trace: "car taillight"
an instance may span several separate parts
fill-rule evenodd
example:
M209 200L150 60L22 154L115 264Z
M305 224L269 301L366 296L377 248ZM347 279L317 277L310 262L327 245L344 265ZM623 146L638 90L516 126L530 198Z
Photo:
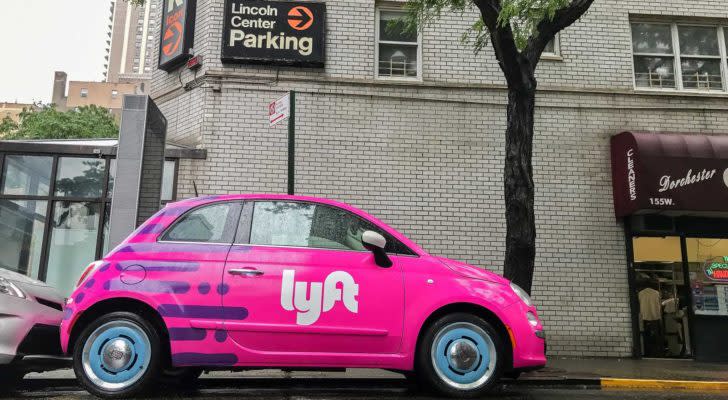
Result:
M95 261L88 265L80 277L76 285L76 287L80 286L94 269L102 262L99 261Z

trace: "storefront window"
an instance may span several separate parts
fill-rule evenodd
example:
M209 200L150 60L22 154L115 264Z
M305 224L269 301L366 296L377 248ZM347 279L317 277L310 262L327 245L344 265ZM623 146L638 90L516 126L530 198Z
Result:
M102 229L103 229L102 236L103 243L102 246L102 256L108 253L110 249L109 244L109 224L111 208L110 206L106 206L104 212L103 224Z
M696 315L728 315L728 239L687 238L687 247L690 276L690 286L693 299L694 311Z
M5 165L3 171L3 187L2 194L12 195L45 196L49 194L50 179L53 157L37 156L9 155L5 157Z
M57 176L55 186L56 195L67 197L97 198L101 196L105 174L105 168L106 162L104 159L86 158L62 157L59 159Z
M111 159L109 165L108 185L107 190L107 195L110 199L112 197L115 180L117 162L116 159Z
M11 270L45 281L66 295L70 293L82 271L90 262L104 256L109 250L109 223L116 168L116 159L108 157L89 156L12 154L0 153L0 244L0 268ZM176 160L165 160L161 191L161 204L176 200Z
M47 202L38 200L10 200L2 199L0 203L0 267L36 278L38 277L41 255L43 233L45 225Z
M69 294L73 289L78 278L88 264L96 258L96 248L99 223L100 205L99 203L56 201L53 208L52 224L46 282L58 289L65 295Z

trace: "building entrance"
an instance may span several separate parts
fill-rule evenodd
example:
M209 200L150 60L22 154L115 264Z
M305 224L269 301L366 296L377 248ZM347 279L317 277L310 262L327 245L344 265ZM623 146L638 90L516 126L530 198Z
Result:
M686 282L686 270L684 266L680 237L633 237L635 292L636 302L638 306L641 353L642 357L671 358L688 358L692 356L690 336L690 286Z

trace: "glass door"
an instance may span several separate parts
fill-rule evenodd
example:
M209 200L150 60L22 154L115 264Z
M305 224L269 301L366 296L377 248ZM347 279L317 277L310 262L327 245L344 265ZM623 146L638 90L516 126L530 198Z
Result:
M643 357L666 358L684 358L692 356L689 331L689 303L690 289L685 280L685 275L680 237L633 237L633 263L635 282L635 295L639 316L640 343Z

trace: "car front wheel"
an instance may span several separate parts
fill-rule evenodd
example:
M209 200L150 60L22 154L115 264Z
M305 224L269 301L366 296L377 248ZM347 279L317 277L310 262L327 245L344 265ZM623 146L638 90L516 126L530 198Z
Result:
M450 397L472 397L479 396L489 391L498 381L502 372L503 359L502 341L497 331L484 319L468 313L454 313L441 318L429 326L418 349L417 360L417 373L437 391Z
M126 312L114 312L100 317L85 328L74 345L74 371L81 385L92 394L104 398L127 398L143 392L156 380L160 367L160 339L154 327L143 318L135 314Z

